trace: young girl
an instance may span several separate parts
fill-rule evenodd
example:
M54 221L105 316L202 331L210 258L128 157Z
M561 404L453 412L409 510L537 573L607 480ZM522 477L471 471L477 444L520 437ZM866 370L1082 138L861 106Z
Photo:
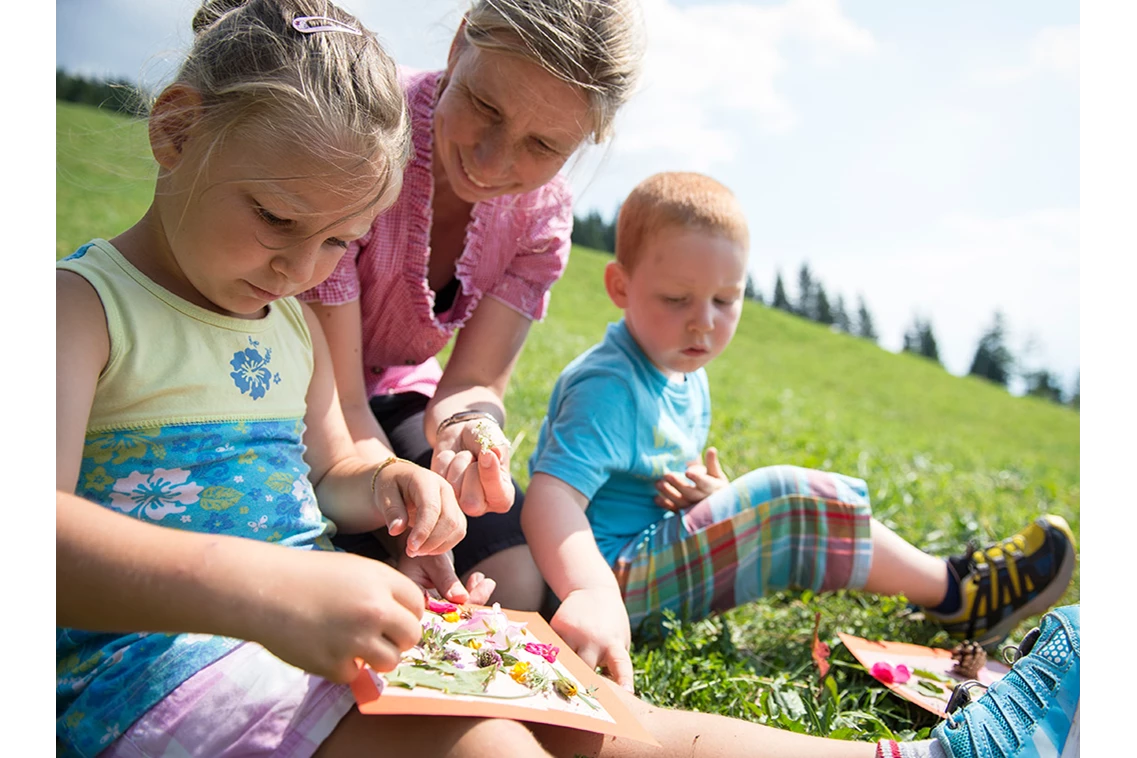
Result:
M245 710L209 727L219 746L318 744L353 703L348 690L304 673L350 681L357 657L388 669L420 635L421 593L411 581L382 564L332 552L329 538L338 530L407 532L411 554L438 554L451 548L466 532L451 486L437 474L389 456L379 466L358 460L340 413L325 344L310 312L290 297L328 276L351 241L397 196L410 147L409 120L392 64L373 36L348 14L317 0L206 1L194 18L195 45L173 83L156 99L148 126L159 173L153 205L135 225L111 241L96 239L59 264L57 275L57 417L58 623L57 660L57 737L65 752L91 756L111 744L141 716L132 741L143 746L176 723L189 730L211 716L191 706L208 692L244 693ZM304 669L287 667L267 651Z
M78 756L541 755L644 755L657 750L581 732L485 719L361 716L348 689L358 658L387 671L421 635L422 594L414 583L382 563L328 549L333 531L409 531L408 549L425 556L445 551L465 533L452 490L443 478L389 456L376 466L359 461L339 410L326 342L310 313L289 296L327 277L345 248L395 196L407 150L406 117L389 62L373 37L349 14L318 0L207 1L194 19L195 45L174 83L159 96L150 116L151 148L160 168L153 205L138 223L110 241L95 239L59 265L57 287L57 623L57 753ZM669 754L689 754L692 746L725 755L762 748L766 755L872 756L876 746L816 739L715 716L657 710L621 693ZM1069 637L1069 626L1058 626L1041 638Z

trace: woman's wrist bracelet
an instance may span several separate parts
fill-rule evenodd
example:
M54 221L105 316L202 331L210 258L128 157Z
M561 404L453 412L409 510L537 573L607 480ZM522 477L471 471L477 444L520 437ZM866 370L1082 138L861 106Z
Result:
M370 487L371 492L374 493L376 489L376 484L380 473L388 466L397 462L410 463L414 463L393 455L392 455L377 465L377 466L371 478Z
M492 415L486 412L474 410L458 411L442 421L439 426L436 432L436 437L441 435L442 431L453 425L475 419L484 419L492 422L500 428L502 428L501 423Z

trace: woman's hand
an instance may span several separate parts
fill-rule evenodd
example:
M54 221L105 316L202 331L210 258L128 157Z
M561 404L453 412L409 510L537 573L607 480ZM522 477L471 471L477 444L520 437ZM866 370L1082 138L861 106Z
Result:
M689 463L684 476L670 471L657 481L655 485L660 494L655 497L655 503L662 508L676 512L683 510L697 504L714 492L730 483L720 466L716 448L708 447L706 451L706 466L696 460Z
M634 691L633 668L629 652L631 639L629 618L620 593L612 588L574 590L566 596L549 624L590 668L602 667L615 682L629 691Z
M461 511L471 518L488 512L505 513L513 504L515 491L510 473L510 443L497 423L490 418L480 416L448 425L438 433L430 468L451 483Z

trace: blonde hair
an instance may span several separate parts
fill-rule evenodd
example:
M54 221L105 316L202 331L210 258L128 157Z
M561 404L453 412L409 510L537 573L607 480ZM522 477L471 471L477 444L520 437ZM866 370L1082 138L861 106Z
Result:
M637 263L641 250L652 236L670 227L696 229L725 237L748 249L749 233L745 215L736 197L727 187L705 175L688 172L662 172L649 177L634 188L620 208L617 224L615 243L616 260L630 272Z
M393 202L401 187L403 169L411 153L410 122L403 94L397 82L395 65L374 36L354 16L323 0L205 0L193 18L194 43L173 82L194 88L201 95L201 128L212 140L207 159L230 134L251 132L270 143L305 150L316 158L358 158L360 165L372 163L374 184L357 189L371 196L365 207ZM349 30L301 32L293 25L297 18L324 17Z
M558 78L582 89L588 95L592 120L592 140L599 144L609 136L615 114L631 95L639 78L643 54L643 27L637 0L475 0L465 17L465 40L479 48L518 55L539 65Z

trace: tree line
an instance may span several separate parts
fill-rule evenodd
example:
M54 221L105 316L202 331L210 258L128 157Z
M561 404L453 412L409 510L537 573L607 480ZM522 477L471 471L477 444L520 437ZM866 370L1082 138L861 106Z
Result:
M748 299L827 326L832 330L878 343L879 334L863 295L858 293L854 309L840 293L833 300L807 263L803 263L798 274L796 301L788 296L781 272L777 272L772 295L767 304L752 274L748 273L745 295ZM1023 381L1026 395L1068 405L1076 410L1080 409L1080 375L1076 380L1073 390L1068 394L1063 391L1058 375L1046 369L1031 369L1009 348L1006 319L1000 311L995 312L991 326L980 337L968 374L1007 388L1015 377ZM583 217L574 216L572 243L613 254L615 247L615 213L611 222L606 222L598 211L593 210ZM916 314L904 334L902 351L943 365L931 320Z
M105 80L74 75L58 68L56 73L57 89L57 100L84 104L133 116L145 116L147 111L146 99L131 82L120 79Z

